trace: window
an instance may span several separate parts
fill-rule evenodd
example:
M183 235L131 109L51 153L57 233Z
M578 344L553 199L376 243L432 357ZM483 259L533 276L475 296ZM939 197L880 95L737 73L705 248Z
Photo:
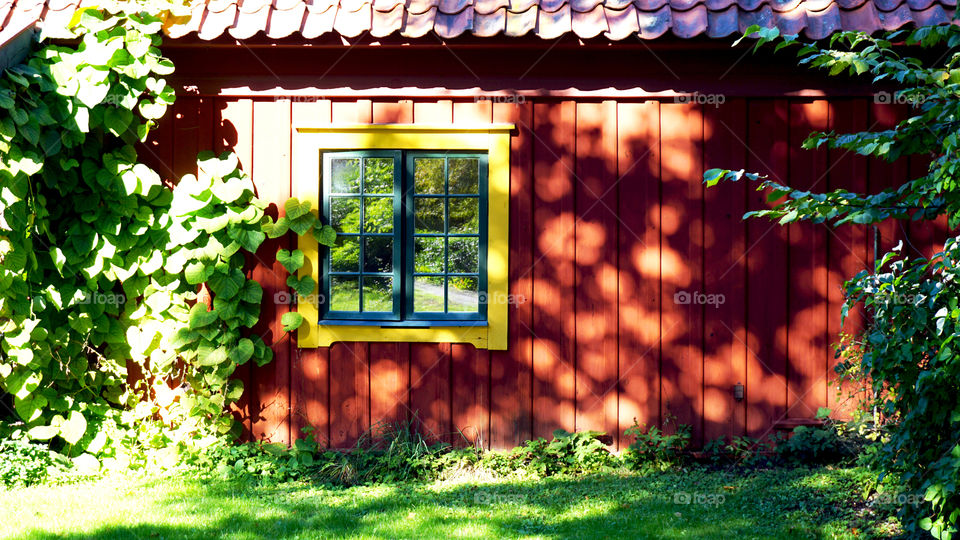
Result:
M310 276L319 284L317 295L302 299L295 308L306 320L297 333L298 347L324 347L338 341L377 342L432 342L471 343L477 347L502 350L507 348L509 224L509 159L511 123L470 126L451 125L359 124L296 126L293 147L294 196L311 203L318 215L338 228L338 241L331 249L321 249L310 234L298 238L298 246L306 257L299 277Z
M322 321L424 322L483 321L486 317L486 275L486 225L487 153L403 151L383 151L324 152L322 173L323 217L339 231L336 245L325 251L320 305Z

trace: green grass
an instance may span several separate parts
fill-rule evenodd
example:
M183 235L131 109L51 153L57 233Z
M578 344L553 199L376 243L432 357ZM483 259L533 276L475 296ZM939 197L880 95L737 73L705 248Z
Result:
M194 478L136 479L113 477L82 484L53 487L42 486L0 493L0 536L8 538L233 538L237 539L334 538L696 538L868 538L892 526L863 514L862 491L869 475L859 469L770 470L762 473L692 471L645 476L608 476L574 479L336 488L294 482L272 486L205 481Z

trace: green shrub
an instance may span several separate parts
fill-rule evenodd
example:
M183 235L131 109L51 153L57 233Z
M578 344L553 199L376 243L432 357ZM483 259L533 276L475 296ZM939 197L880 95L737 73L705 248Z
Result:
M30 442L22 432L17 431L11 436L0 439L0 484L8 488L18 488L46 482L63 476L71 467L71 461L64 456L49 449L47 445Z
M823 426L797 426L790 437L777 447L778 454L791 464L808 464L812 463L823 464L851 460L856 457L865 446L866 441L860 434L854 425L829 418L830 409L822 408L818 411L817 418L824 421Z
M689 446L691 435L691 426L684 424L678 424L674 433L668 433L655 426L648 427L644 424L638 424L635 418L633 426L625 430L625 435L634 439L623 455L624 464L633 469L662 468L676 464L681 460L684 450ZM674 421L674 417L667 417L664 422L665 425Z

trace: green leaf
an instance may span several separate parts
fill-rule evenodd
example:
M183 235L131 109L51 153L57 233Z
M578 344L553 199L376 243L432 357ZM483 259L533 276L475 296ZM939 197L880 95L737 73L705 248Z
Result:
M274 239L285 235L289 229L289 223L286 217L281 217L274 223L270 217L264 217L261 226L262 230L269 238Z
M215 311L208 311L206 306L201 303L196 303L191 309L189 315L189 328L192 330L204 327L215 322L218 318L218 313Z
M229 354L230 359L238 365L242 365L250 359L254 353L254 344L249 338L241 338L236 347L232 348Z
M313 231L313 235L319 244L327 246L332 246L335 244L337 236L336 230L331 225L322 225L318 222L314 227Z
M296 293L298 297L303 298L307 297L313 293L316 285L315 281L309 276L305 276L301 279L298 280L295 275L290 275L287 280L287 285L291 287Z
M27 434L30 439L35 440L49 440L60 433L60 430L57 426L36 426L28 430Z
M219 297L225 300L233 298L240 290L246 280L242 272L238 269L232 269L229 274L220 272L216 272L209 278L208 282L211 290Z
M223 347L217 347L210 350L204 350L198 353L198 363L202 366L213 366L221 364L228 359L228 355L226 351Z
M291 332L299 328L303 322L303 317L299 313L293 312L287 312L282 315L281 320L284 332Z
M317 220L316 216L311 213L308 213L295 219L288 219L289 228L299 235L303 235L313 227Z
M295 250L291 251L280 249L277 253L277 261L281 263L290 274L293 274L303 266L304 262L304 253L300 250Z
M194 285L205 282L214 273L214 266L208 266L202 262L198 261L195 261L188 264L184 270L185 277L188 284Z
M106 97L110 88L110 84L87 84L81 83L78 91L77 98L88 108L92 108L100 104Z
M83 414L78 411L74 410L69 413L67 418L60 427L60 434L68 444L73 445L77 443L83 436L87 428L87 423Z
M104 124L114 135L118 137L125 133L133 119L133 115L129 110L115 107L107 107L104 116Z
M294 220L310 213L311 205L310 201L300 201L296 198L290 198L285 202L284 206L286 213L286 217L290 220Z

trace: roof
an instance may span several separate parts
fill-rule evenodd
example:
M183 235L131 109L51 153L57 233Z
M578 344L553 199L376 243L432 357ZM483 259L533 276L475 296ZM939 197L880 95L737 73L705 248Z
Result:
M263 34L272 39L294 36L310 39L329 34L352 38L368 32L376 39L395 35L416 39L432 32L444 40L467 34L478 37L535 35L548 40L572 33L582 38L626 39L635 36L651 40L670 32L681 39L704 35L713 38L741 34L749 25L777 26L786 34L804 33L810 39L820 39L838 30L880 31L896 29L908 24L922 25L949 22L958 0L196 0L190 17L164 28L168 36L177 38L195 34L204 41L227 35L240 40ZM81 0L0 0L0 29L24 19L41 19L48 35L58 36L56 29L64 26ZM95 0L82 0L84 5L99 3Z

